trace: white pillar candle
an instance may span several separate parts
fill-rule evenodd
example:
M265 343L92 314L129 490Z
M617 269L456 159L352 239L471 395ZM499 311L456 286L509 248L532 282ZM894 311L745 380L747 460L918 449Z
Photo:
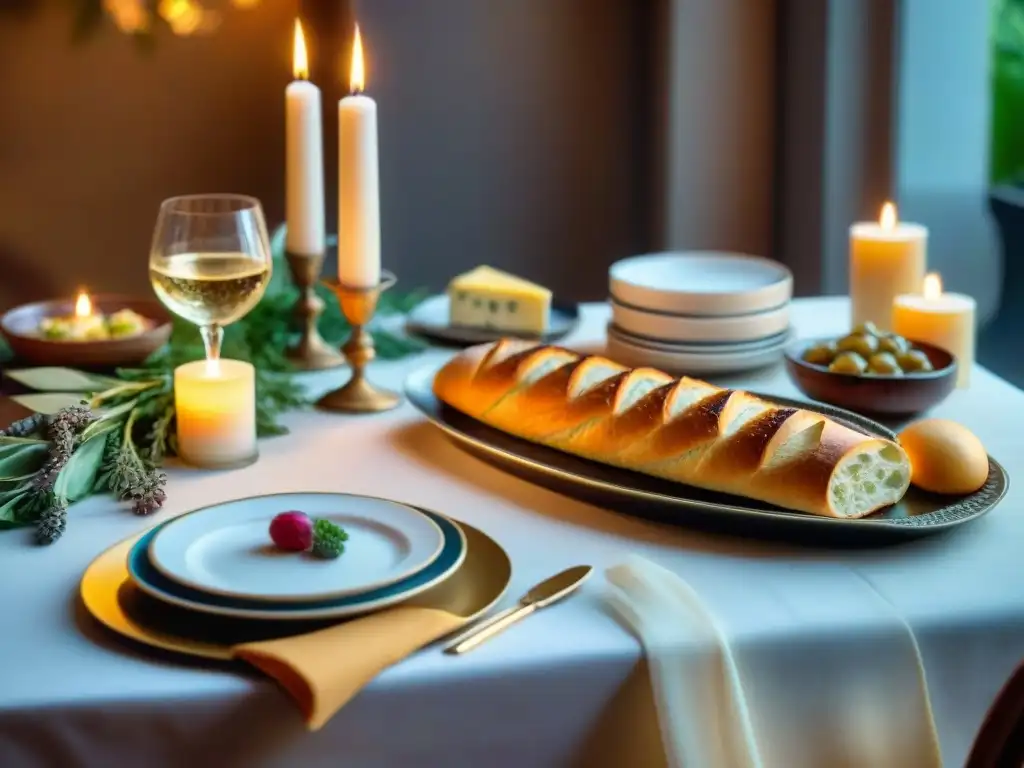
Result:
M345 284L358 287L376 286L380 281L381 243L379 201L377 122L377 108L374 100L362 93L365 80L361 36L356 25L352 59L350 85L352 93L339 101L339 162L338 279Z
M185 364L174 370L174 389L179 457L187 464L207 468L230 468L252 463L258 456L256 440L255 368L247 362L227 359L214 361L203 360Z
M321 96L319 89L308 80L308 57L301 23L296 19L294 57L294 80L286 89L286 206L287 236L286 247L289 252L305 255L322 255L325 248L325 212Z
M849 275L853 326L870 321L884 331L892 330L893 303L896 296L915 293L920 290L925 274L928 230L920 225L897 221L895 206L886 202L879 222L862 222L854 224L850 230Z
M957 387L964 388L969 387L970 373L974 361L976 301L971 297L963 294L943 292L939 274L928 274L924 281L922 292L898 296L893 302L893 331L911 341L919 341L944 349L956 357L958 366L957 377Z

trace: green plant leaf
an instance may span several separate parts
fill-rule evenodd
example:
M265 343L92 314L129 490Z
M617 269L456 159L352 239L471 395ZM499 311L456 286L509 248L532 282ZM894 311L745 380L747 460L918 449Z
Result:
M129 412L135 405L135 401L131 401L102 414L101 418L89 424L83 431L81 437L83 441L91 440L94 437L105 435L121 426L123 422L122 416Z
M0 446L0 481L8 481L25 478L39 470L45 461L50 447L45 443L30 442L30 443Z
M107 439L101 436L88 440L76 449L67 463L58 475L54 484L54 493L72 503L85 498L91 494L103 457Z
M0 530L26 526L32 523L26 516L19 515L19 509L26 499L29 491L20 489L1 496L0 498Z
M98 392L124 383L117 379L63 367L37 367L5 371L6 376L25 386L38 391L55 392Z
M287 228L283 222L274 231L270 240L272 263L272 269L271 278L264 295L266 297L275 295L290 288L291 284L285 253Z
M34 438L30 438L7 436L0 436L0 446L17 445L29 445L31 444L46 445L47 441L42 439Z
M54 414L67 407L81 404L83 399L81 393L52 392L15 395L10 398L27 408L36 412L50 415Z

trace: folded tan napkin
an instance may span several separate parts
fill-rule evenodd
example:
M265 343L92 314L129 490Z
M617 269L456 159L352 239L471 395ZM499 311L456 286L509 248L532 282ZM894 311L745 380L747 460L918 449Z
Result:
M278 682L298 703L309 730L317 730L379 673L417 650L454 631L465 623L466 618L435 608L402 606L311 633L281 639L241 644L233 648L233 656L253 665Z
M419 649L459 629L489 609L504 593L511 577L512 566L507 554L497 543L473 527L462 523L467 541L467 555L457 573L399 606L308 634L273 640L243 643L232 647L232 655L255 666L276 680L297 702L310 730L317 730L379 673Z

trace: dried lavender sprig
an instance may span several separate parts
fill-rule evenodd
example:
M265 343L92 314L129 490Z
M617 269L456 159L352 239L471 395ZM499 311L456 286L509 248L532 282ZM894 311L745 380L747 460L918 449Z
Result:
M134 514L142 516L149 515L161 507L166 499L165 485L167 476L155 470L149 470L143 477L140 483L133 491L131 497L133 501L132 510Z
M75 445L75 434L67 422L55 420L50 424L49 435L51 443L49 454L46 462L33 479L33 483L38 490L45 491L51 491L60 472L71 458Z
M77 437L84 428L96 418L89 408L80 405L65 408L58 412L49 423L48 436L51 442L49 457L34 479L33 484L39 490L48 491L52 489L58 475L70 459L76 446Z
M121 501L133 501L132 510L136 515L148 515L160 508L166 499L165 487L167 476L140 457L131 439L130 430L126 428L123 440L117 452L111 478L111 487Z
M36 524L36 538L38 543L42 545L52 544L60 538L66 530L67 520L67 501L49 492L46 506L43 510Z
M76 434L80 432L93 421L95 420L96 416L86 404L67 407L58 412L51 423L51 430L54 424L58 424L65 425L69 428Z
M42 431L46 425L48 418L45 414L39 413L34 414L14 422L5 429L0 430L0 436L23 438L28 437Z

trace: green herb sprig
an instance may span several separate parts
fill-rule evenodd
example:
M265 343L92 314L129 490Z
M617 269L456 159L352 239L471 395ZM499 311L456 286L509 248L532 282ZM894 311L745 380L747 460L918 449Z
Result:
M349 537L348 533L340 526L327 519L317 519L314 524L312 550L313 555L322 559L333 559L339 557L345 551L345 543Z

